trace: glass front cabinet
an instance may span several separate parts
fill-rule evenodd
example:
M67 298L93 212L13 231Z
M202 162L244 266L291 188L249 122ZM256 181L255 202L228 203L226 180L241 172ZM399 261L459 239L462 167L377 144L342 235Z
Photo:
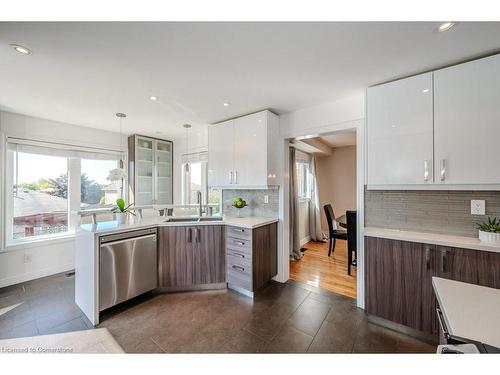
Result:
M129 139L129 201L137 206L150 205L161 205L172 204L173 200L173 183L172 179L173 165L173 143L170 141L137 135L131 135Z

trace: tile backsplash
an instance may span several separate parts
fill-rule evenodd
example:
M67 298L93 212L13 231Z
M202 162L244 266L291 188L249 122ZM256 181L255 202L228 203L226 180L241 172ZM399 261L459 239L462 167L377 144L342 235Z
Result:
M397 229L450 234L474 237L478 235L476 223L481 222L489 216L500 218L500 192L488 191L393 191L365 190L365 225L379 227ZM473 199L486 200L486 215L470 215L471 203Z
M243 198L247 203L247 207L241 209L241 216L277 217L279 214L279 189L267 189L265 190L222 190L222 209L224 215L234 216L238 215L237 209L232 206L234 200L239 197ZM264 203L264 196L268 195L268 203Z

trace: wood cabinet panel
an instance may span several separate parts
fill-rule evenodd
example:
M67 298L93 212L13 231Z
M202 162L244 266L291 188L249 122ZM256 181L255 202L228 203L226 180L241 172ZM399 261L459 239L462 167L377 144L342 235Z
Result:
M194 238L196 242L194 249L194 259L193 263L194 269L194 282L196 285L201 284L206 284L221 283L225 282L225 267L224 234L223 226L218 225L216 226L200 226L192 229L198 232Z
M366 309L368 313L434 335L438 335L438 324L436 312L436 300L432 285L432 276L438 276L444 278L496 288L500 288L500 254L491 252L431 245L395 240L366 237L365 242L365 279Z
M178 227L163 227L159 228L159 257L158 261L159 267L159 283L160 287L178 287L194 285L193 260L194 252L193 243L189 242L188 233L188 227L180 226Z
M253 289L257 290L265 284L277 274L277 222L269 225L263 226L252 230L252 269Z

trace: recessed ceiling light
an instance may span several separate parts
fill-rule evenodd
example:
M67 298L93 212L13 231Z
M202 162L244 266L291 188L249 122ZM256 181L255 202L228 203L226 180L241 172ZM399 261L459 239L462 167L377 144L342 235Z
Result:
M20 45L14 44L10 44L11 47L16 51L23 54L28 55L32 53L32 51L28 48Z
M152 95L148 98L152 101L157 101L159 98L156 96Z
M452 28L455 24L454 22L448 21L440 24L437 29L438 32L444 32Z
M224 101L223 106L226 107L230 106L231 103L227 102L225 102Z
M421 91L424 93L426 93L430 91L430 89L426 88Z

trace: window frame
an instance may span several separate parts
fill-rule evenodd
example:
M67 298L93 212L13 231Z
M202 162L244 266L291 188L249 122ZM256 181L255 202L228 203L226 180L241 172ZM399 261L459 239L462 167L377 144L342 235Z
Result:
M310 162L303 160L296 160L297 176L297 196L300 201L307 201L311 199L311 189L310 166ZM299 177L299 173L298 169L302 168L303 172L302 171L303 179L301 184L298 180Z
M189 182L190 184L191 171L191 167L188 173L185 170L185 166L188 162L181 163L181 204L184 205L194 204L188 202L191 202L191 190L188 186L187 182L189 176ZM208 200L208 162L204 160L197 161L191 162L188 164L201 163L201 184L202 200L202 204L207 204Z
M28 248L37 246L43 243L54 243L73 239L80 221L78 213L81 209L81 161L82 157L67 156L68 190L68 205L67 209L68 219L68 230L64 232L44 235L33 236L17 239L13 239L13 208L12 189L14 177L14 173L13 169L14 165L8 145L10 143L22 143L36 145L49 148L74 150L98 154L105 154L122 155L126 166L128 163L128 153L122 150L104 149L96 147L76 145L71 145L47 141L40 141L32 139L26 139L15 137L11 137L1 134L1 171L4 177L4 181L0 186L2 207L4 207L3 213L0 217L0 224L1 244L0 253L18 249L19 248ZM122 193L126 202L128 199L128 192L126 188Z

